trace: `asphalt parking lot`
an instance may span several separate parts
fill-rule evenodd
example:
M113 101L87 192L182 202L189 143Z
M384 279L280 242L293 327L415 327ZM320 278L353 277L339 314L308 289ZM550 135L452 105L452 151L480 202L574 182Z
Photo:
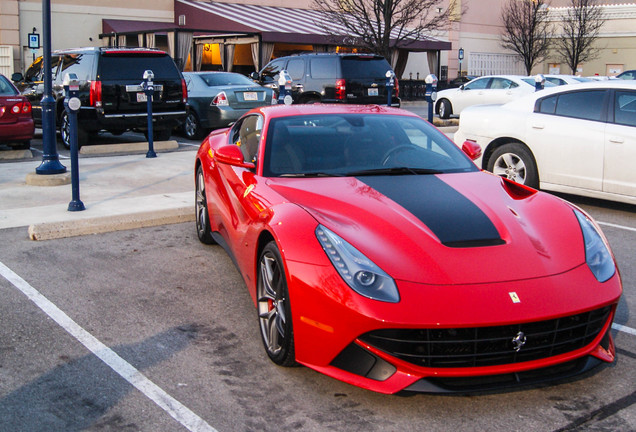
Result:
M505 392L459 396L413 395L384 396L345 384L303 367L279 368L266 358L259 335L256 311L242 281L231 260L219 246L205 246L198 242L193 222L42 241L30 241L25 226L0 229L0 404L0 431L18 431L213 431L450 431L486 430L493 431L636 431L636 320L630 313L636 306L636 216L634 207L565 195L599 220L617 258L625 287L613 329L619 360L572 381ZM192 152L197 146L179 138L179 151Z

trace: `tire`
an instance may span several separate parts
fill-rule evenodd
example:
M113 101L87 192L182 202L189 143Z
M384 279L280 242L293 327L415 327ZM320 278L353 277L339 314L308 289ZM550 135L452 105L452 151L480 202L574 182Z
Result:
M66 149L70 149L71 145L70 128L70 122L68 114L64 109L61 114L60 121L60 130L61 140L63 145ZM84 130L78 126L77 129L77 137L78 149L87 143L88 139L88 133Z
M275 242L271 241L264 248L260 256L258 264L257 299L257 305L259 324L262 340L266 351L270 359L278 365L288 367L296 365L295 350L290 301L282 258Z
M153 128L153 133L154 141L164 141L169 140L173 132L169 129L162 129L154 130Z
M501 146L495 150L488 160L487 170L497 175L527 186L537 189L539 186L539 178L536 163L532 154L528 148L519 143L509 143Z
M201 243L208 244L216 244L211 234L211 231L205 189L205 183L202 169L199 165L197 169L195 185L195 211L196 229L198 237Z
M200 139L204 136L204 132L205 132L202 128L200 121L196 113L192 111L188 111L185 121L183 125L183 132L186 138L191 139Z
M446 99L442 99L439 104L439 117L442 119L449 119L452 113L452 107L450 101Z

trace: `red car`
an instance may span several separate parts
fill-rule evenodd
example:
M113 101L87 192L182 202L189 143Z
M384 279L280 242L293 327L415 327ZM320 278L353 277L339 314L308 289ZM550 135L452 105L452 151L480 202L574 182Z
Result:
M195 162L196 224L199 239L205 244L218 243L232 256L256 305L264 347L272 361L284 367L298 363L354 385L384 393L403 391L434 392L481 390L569 377L616 358L610 328L623 287L609 244L594 221L580 209L560 199L479 170L465 153L478 157L475 147L462 151L442 133L417 116L403 110L376 106L331 106L318 104L262 107L248 112L229 129L214 131L202 143Z
M34 124L31 111L31 105L25 97L20 95L18 91L12 83L4 76L0 74L0 144L6 144L13 147L23 149L28 149L34 133Z

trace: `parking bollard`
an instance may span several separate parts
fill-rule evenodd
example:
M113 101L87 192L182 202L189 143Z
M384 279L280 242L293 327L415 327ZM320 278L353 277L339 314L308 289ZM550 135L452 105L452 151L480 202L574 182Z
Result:
M437 97L437 93L436 93L438 81L437 77L433 74L426 75L425 81L426 85L425 98L428 104L428 119L429 123L433 124L434 104Z
M72 73L67 73L64 78L63 82L65 93L64 107L68 115L69 123L70 152L71 166L72 200L68 206L68 211L82 211L86 209L80 198L79 185L78 142L78 123L77 118L78 112L81 106L81 102L79 98L79 81L76 74Z
M544 89L545 83L545 77L541 74L537 74L535 77L535 91L538 91Z
M386 73L387 83L386 81L387 97L387 106L392 106L392 91L394 86L395 80L395 74L392 70L388 70Z
M291 85L293 80L286 70L282 70L279 75L279 79L278 81L279 87L278 104L283 104L290 105L292 102L291 89Z
M147 131L148 141L148 151L145 158L153 158L157 157L157 156L154 150L153 135L154 135L153 130L152 106L154 90L154 73L150 70L146 70L143 75L143 79L142 86L144 92L146 96L147 103L148 133Z

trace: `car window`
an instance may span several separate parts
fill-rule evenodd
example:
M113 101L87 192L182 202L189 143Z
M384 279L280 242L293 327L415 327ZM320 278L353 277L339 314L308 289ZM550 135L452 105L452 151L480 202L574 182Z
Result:
M274 60L267 65L260 73L261 80L266 83L270 83L277 82L279 73L284 67L286 59L280 59L278 60Z
M92 59L95 58L91 55L79 54L67 54L62 56L62 65L59 73L62 80L67 73L75 73L80 81L89 81L92 74L92 65L93 67Z
M288 63L287 67L287 71L290 76L293 80L299 80L303 78L304 72L304 60L299 58L300 59L291 59Z
M491 79L492 78L480 78L472 81L464 85L464 89L467 90L471 90L486 89Z
M598 121L602 120L603 103L606 92L603 90L594 90L592 91L584 91L565 93L558 96L555 112L556 115Z
M335 79L337 72L337 58L333 57L326 57L322 58L318 57L319 58L310 58L310 74L312 78L319 79Z
M391 69L389 63L383 58L364 56L348 56L346 57L342 57L341 65L344 78L349 79L353 78L358 79L386 79L386 72Z
M615 95L614 118L614 123L629 126L636 126L636 92L630 91L625 91L617 90Z
M243 75L235 73L210 73L206 74L199 74L199 75L206 85L211 87L216 86L238 85L249 86L254 85L253 81Z
M13 96L17 94L16 90L13 86L5 77L1 76L0 77L0 96Z
M263 121L261 116L257 115L251 115L244 118L240 123L236 125L233 131L232 140L233 144L239 146L242 152L245 161L255 163L257 158L257 153L261 135Z
M508 89L518 87L518 84L517 84L512 81L508 79L502 78L493 78L491 81L489 89Z
M154 74L155 80L180 80L181 76L172 58L167 55L163 55L159 56L155 55L148 56L138 55L103 55L100 64L98 73L102 80L123 80L138 79L141 83L145 70L152 70Z
M464 172L476 170L475 166L457 146L444 135L421 118L391 115L342 113L342 114L291 116L272 119L268 128L267 145L265 151L263 172L264 176L290 176L323 175L330 176L385 175L396 174L388 171L396 169L405 174L430 174L444 172Z
M567 84L566 81L560 78L554 77L545 77L546 81L546 82L550 82L556 85L563 85Z

